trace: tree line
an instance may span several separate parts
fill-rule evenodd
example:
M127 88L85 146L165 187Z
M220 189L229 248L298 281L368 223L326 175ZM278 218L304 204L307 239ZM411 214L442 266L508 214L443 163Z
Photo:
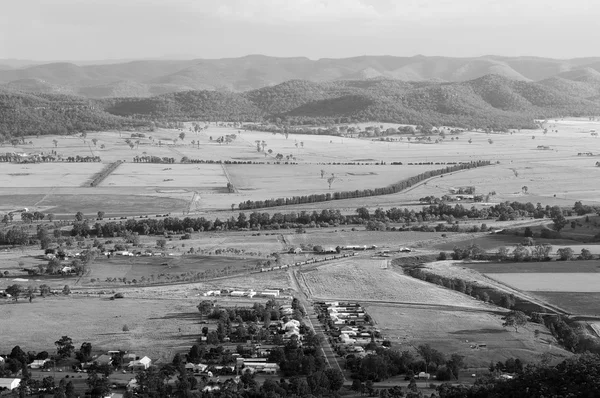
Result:
M316 194L286 198L269 199L260 201L254 201L250 200L240 203L237 207L241 210L246 210L287 205L293 205L322 202L333 200L349 199L392 194L400 192L422 181L436 176L463 170L491 165L489 161L475 161L451 166L441 169L427 171L388 186L380 188L338 192L322 194Z

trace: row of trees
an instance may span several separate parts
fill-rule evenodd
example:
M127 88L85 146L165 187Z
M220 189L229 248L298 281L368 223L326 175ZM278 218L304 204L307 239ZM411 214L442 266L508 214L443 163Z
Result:
M286 198L270 199L262 201L251 201L241 202L238 206L239 210L244 210L287 205L292 205L321 202L333 200L347 199L392 194L397 193L429 178L457 171L490 165L490 161L476 161L474 162L464 163L447 167L442 169L428 171L382 188L369 189L321 194L316 194Z

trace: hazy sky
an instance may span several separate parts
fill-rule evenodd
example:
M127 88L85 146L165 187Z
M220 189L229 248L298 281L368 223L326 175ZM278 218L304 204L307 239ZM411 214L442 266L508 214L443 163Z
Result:
M313 59L329 57L333 58L363 55L388 55L411 56L416 54L454 56L505 55L530 55L562 58L600 55L595 43L600 36L598 21L600 14L600 1L594 0L0 0L0 57L41 60L82 60L152 58L173 56L215 58L260 54L276 56L305 56Z

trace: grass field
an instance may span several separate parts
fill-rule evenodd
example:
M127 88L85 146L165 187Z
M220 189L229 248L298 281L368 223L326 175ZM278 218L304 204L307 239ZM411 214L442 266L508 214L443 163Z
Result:
M209 164L163 164L127 163L121 165L107 178L102 182L101 186L128 187L164 187L167 189L174 187L180 187L193 188L199 191L216 191L227 192L227 178L221 165Z
M402 274L393 268L383 268L387 260L359 259L347 259L299 273L312 296L319 299L333 300L334 299L359 301L364 300L432 304L449 304L466 307L477 308L488 308L485 304L470 297Z
M79 347L83 342L92 342L94 350L129 350L141 356L146 355L154 359L171 360L173 353L183 347L188 347L195 343L200 329L200 315L196 308L199 299L134 299L128 298L113 301L103 298L58 297L58 298L35 299L31 304L25 301L14 304L7 302L0 302L0 310L3 314L2 337L0 344L0 352L8 352L17 344L26 350L39 351L46 350L51 351L56 340L65 335L71 337L75 346ZM129 326L129 332L122 332L123 325Z
M519 358L526 362L537 362L541 353L548 351L556 358L563 358L569 356L568 352L555 347L549 351L548 342L556 343L546 328L540 325L530 324L516 332L512 329L502 328L502 319L497 315L482 313L406 308L376 304L366 304L365 309L373 318L384 335L390 339L395 347L400 350L409 350L419 345L428 343L448 356L455 353L465 356L465 361L472 367L485 367L491 362L504 361L510 357ZM475 344L486 344L488 348L474 349L470 347ZM541 329L540 337L534 338L534 329Z
M550 303L560 307L574 314L600 316L600 305L598 305L600 298L600 292L568 292L546 291L537 291L533 293Z
M88 133L85 139L75 136L53 136L27 137L33 144L19 145L13 150L34 153L56 151L63 156L96 155L101 157L103 164L95 163L26 165L4 164L0 173L0 207L7 201L4 197L27 194L92 195L107 193L111 195L140 196L152 195L166 198L191 200L194 191L198 191L190 208L195 212L222 210L246 200L258 200L329 191L326 180L320 178L320 169L336 174L331 190L350 190L387 185L410 175L439 166L406 166L410 163L429 162L452 162L485 159L501 162L494 166L446 175L399 194L318 204L318 208L333 208L354 209L358 207L392 207L402 203L418 203L419 198L429 195L443 196L452 187L472 185L482 194L495 191L492 201L515 200L546 204L571 205L577 200L597 205L600 180L594 158L576 155L580 152L587 152L597 144L597 139L581 132L598 127L600 122L572 119L549 122L555 132L544 135L541 130L525 130L508 134L486 134L479 132L463 132L456 141L447 139L438 144L425 144L406 141L389 142L316 135L292 135L287 139L282 135L258 132L246 132L213 125L199 133L185 131L186 137L173 142L182 131L161 129L146 133L144 138L131 138L131 133L119 132ZM133 157L148 155L173 158L178 162L185 156L193 159L274 162L276 153L293 156L300 165L227 165L231 179L238 188L238 193L225 193L227 175L215 165L167 165L133 164ZM78 188L105 164L118 160L127 161L101 184L105 189L89 191ZM326 162L403 162L405 166L327 166ZM105 213L120 213L123 206L117 201L106 204ZM217 144L216 139L227 134L236 134L237 139L228 145ZM256 141L264 141L272 153L266 155L256 150ZM150 204L134 207L125 207L125 213L148 208ZM73 213L81 209L65 208L60 212ZM35 200L29 198L26 202L35 209ZM135 142L132 149L126 142L127 138ZM77 201L67 201L65 207L75 205ZM548 146L550 150L538 150L539 145ZM523 185L529 187L526 194L522 189Z
M546 273L486 273L486 276L503 283L524 291L546 291L569 292L600 292L600 273L596 272L592 273L555 273L550 272Z
M2 163L0 170L0 186L7 188L36 187L53 187L57 186L66 187L78 187L91 180L94 174L100 171L105 166L100 163L52 163L22 164Z
M254 269L259 259L249 259L235 258L216 256L208 256L186 255L187 256L165 257L114 257L110 259L101 258L95 261L91 268L91 272L85 279L94 278L103 281L108 277L113 278L121 278L125 277L129 280L135 279L139 280L143 277L158 280L159 275L164 274L181 275L192 273L228 270L232 272L238 272L245 269Z
M284 196L305 195L307 191L314 193L322 193L360 189L365 189L383 187L429 170L443 168L439 165L415 166L383 165L370 167L346 165L312 165L226 165L232 179L232 182L239 191L256 191L254 196L261 194L263 198L267 198ZM329 190L327 181L333 174L335 178ZM321 179L321 170L325 171L324 177Z
M489 235L482 236L472 239L463 241L458 244L454 242L436 244L434 248L439 250L452 251L455 246L461 247L473 244L475 244L487 251L492 251L504 246L510 249L515 246L523 243L524 237L520 236L500 234L487 234ZM536 244L564 245L569 245L577 242L564 239L548 239L534 238Z
M498 274L503 273L590 273L595 273L600 272L600 264L594 260L588 261L555 261L545 262L493 263L484 262L464 263L461 265L485 274L490 273Z

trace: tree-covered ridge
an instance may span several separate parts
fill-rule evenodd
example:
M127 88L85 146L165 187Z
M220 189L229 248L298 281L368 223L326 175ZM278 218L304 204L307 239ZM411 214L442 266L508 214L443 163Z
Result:
M193 120L250 122L269 121L287 125L319 125L337 123L370 122L384 122L423 125L444 125L467 128L489 128L499 130L511 128L535 128L534 119L564 116L600 115L600 100L596 97L589 97L590 91L575 84L571 90L563 91L546 84L511 80L497 75L488 75L471 81L455 83L405 82L380 78L364 80L331 81L318 83L301 80L292 80L277 85L241 93L210 91L187 91L160 95L148 98L115 98L100 100L90 100L69 95L29 94L13 91L0 91L0 133L6 137L39 134L61 134L78 131L133 127L137 125L147 125L151 121L175 121Z
M58 134L109 129L128 129L144 124L139 122L106 113L95 103L86 99L67 95L29 94L7 91L0 91L0 139L29 135Z
M175 120L192 120L249 121L261 120L264 115L263 111L250 101L239 94L211 91L187 91L146 98L129 98L98 101L108 113L123 116L131 116L139 119L156 120L164 119Z
M165 95L148 99L131 99L111 100L111 106L106 108L110 112L121 115L142 114L160 118L220 118L224 120L278 120L292 124L317 124L321 123L375 121L414 124L452 125L457 127L500 128L512 128L533 127L533 119L567 115L580 116L600 113L600 103L577 96L536 83L513 81L501 76L489 75L471 81L458 83L410 82L381 79L334 81L319 83L296 80L239 94L210 92L202 96L188 92L181 95ZM131 102L137 105L131 110Z

